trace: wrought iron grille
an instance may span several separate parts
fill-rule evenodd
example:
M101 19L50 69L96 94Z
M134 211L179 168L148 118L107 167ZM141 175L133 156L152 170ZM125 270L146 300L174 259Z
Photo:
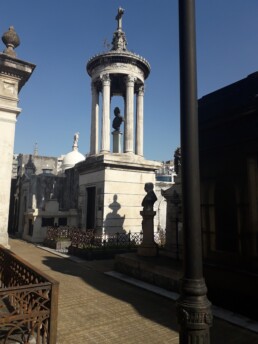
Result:
M18 343L55 344L56 342L58 300L58 282L50 278L24 261L13 253L0 245L0 343Z
M112 248L120 247L124 247L131 248L139 246L142 242L143 234L142 232L133 232L129 231L128 233L120 232L112 234L96 234L94 229L81 229L73 227L63 226L65 227L48 227L47 232L46 239L46 243L50 240L54 241L58 241L60 239L66 239L71 241L71 246L83 248L93 248L114 247ZM163 231L154 232L154 241L162 248L165 244L166 233L163 229Z

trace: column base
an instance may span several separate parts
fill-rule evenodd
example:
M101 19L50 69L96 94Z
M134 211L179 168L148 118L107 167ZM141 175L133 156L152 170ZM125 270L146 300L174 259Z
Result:
M205 283L203 278L199 279L182 279L182 287L181 296L176 302L176 306L178 322L180 327L180 339L179 343L182 344L196 343L197 344L210 344L210 337L209 332L212 325L213 319L211 309L211 304L207 298L206 293L207 291Z

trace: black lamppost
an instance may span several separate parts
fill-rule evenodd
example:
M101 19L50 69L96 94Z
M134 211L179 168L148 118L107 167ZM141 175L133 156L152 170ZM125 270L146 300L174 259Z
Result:
M196 74L195 9L195 0L179 0L179 31L180 53L180 94L181 116L181 140L182 162L182 200L184 248L184 275L182 282L181 295L177 302L177 310L178 320L180 327L180 344L187 344L191 343L202 344L206 344L210 343L209 329L212 323L211 305L206 296L207 290L203 276L201 231L200 198L198 129L197 79Z

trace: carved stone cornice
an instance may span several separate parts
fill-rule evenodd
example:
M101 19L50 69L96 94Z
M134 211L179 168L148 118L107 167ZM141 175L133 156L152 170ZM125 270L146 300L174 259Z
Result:
M150 65L147 60L140 56L129 51L109 51L107 52L98 54L89 59L89 60L86 67L87 69L88 74L92 77L93 71L96 67L101 66L105 66L117 63L120 63L130 65L134 65L138 67L139 69L143 71L144 76L145 80L147 78L149 74L151 69Z
M10 76L19 79L18 92L22 88L25 83L27 82L36 66L34 64L20 60L18 59L3 53L0 53L0 74L3 75Z

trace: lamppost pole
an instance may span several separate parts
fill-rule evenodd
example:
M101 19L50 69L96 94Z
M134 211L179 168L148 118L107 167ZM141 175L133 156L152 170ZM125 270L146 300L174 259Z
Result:
M177 314L180 327L180 344L187 344L191 343L200 344L209 344L210 340L209 329L212 323L211 305L206 296L207 290L203 276L201 230L200 201L199 153L198 134L198 114L197 91L196 62L195 21L195 0L179 0L179 34L180 56L180 85L181 131L182 171L182 199L184 247L184 275L182 280L181 295L177 302Z

